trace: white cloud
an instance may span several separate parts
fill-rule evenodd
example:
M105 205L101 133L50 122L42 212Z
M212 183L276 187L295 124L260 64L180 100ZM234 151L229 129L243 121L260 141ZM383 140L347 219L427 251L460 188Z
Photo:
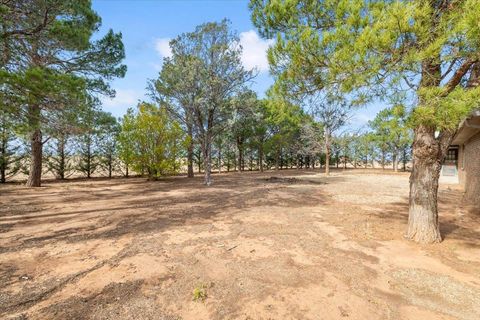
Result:
M267 49L273 44L273 40L262 40L254 30L244 32L240 33L240 43L243 49L241 60L245 68L250 69L257 68L261 72L268 71L269 67L267 56Z
M116 96L112 99L107 97L102 99L103 106L108 108L123 107L134 107L137 103L143 96L143 93L140 93L134 90L125 89L116 89Z
M251 69L256 68L261 72L268 71L269 67L267 57L267 49L273 44L274 40L262 40L254 30L244 32L240 33L240 43L243 49L241 59L242 63L246 69ZM171 38L157 38L155 41L155 49L159 56L163 58L170 57L172 56L172 51L169 45Z
M155 49L159 55L163 58L170 57L172 56L172 51L170 47L169 43L171 39L167 38L157 38L159 39L155 39Z
M366 124L370 121L373 120L373 116L371 114L361 113L357 113L355 117L356 120L361 124Z

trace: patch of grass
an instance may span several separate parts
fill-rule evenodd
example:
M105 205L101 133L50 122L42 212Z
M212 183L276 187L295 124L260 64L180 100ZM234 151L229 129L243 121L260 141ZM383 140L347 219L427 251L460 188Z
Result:
M193 301L199 301L204 302L207 297L207 286L204 284L200 284L195 287L193 291Z

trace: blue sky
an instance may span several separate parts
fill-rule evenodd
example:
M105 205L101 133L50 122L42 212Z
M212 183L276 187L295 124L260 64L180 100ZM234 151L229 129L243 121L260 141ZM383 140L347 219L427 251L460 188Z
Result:
M265 51L272 42L259 37L250 19L247 0L130 0L93 0L93 8L102 18L101 35L111 28L116 32L122 32L126 51L126 58L124 62L128 68L125 78L115 80L111 86L118 92L114 100L103 99L103 109L118 117L123 115L128 107L134 107L138 100L144 100L149 99L145 96L148 79L156 78L161 68L163 57L169 55L168 40L184 32L191 32L197 25L211 21L219 21L226 17L231 21L233 29L239 33L244 51L242 61L247 68L256 67L259 71L259 75L251 87L262 97L273 81L268 72L268 65ZM374 116L378 108L358 110L352 120L353 127L359 127Z

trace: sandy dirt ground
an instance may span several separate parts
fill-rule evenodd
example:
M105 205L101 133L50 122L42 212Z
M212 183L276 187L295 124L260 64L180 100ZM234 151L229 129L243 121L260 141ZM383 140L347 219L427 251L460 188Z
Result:
M204 187L200 177L190 180L180 177L151 182L140 178L46 183L41 189L27 189L19 185L0 186L0 319L348 319L480 319L480 210L461 204L462 191L450 186L442 186L439 195L440 220L444 241L439 245L421 246L404 240L402 236L406 228L408 197L408 175L367 171L335 171L328 179L318 172L289 170L277 172L216 174L212 187Z

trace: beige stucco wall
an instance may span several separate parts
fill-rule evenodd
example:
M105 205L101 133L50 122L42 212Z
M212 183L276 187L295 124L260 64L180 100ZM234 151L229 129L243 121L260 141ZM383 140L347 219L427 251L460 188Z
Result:
M463 152L459 152L466 158L459 160L460 168L464 163L464 169L461 175L465 175L464 177L460 176L460 183L462 183L462 178L464 182L465 192L465 197L467 201L475 204L480 205L480 133L478 133L470 139L465 144L463 148Z
M459 183L464 189L465 187L466 178L465 165L465 147L463 144L459 146L458 161L458 175Z

